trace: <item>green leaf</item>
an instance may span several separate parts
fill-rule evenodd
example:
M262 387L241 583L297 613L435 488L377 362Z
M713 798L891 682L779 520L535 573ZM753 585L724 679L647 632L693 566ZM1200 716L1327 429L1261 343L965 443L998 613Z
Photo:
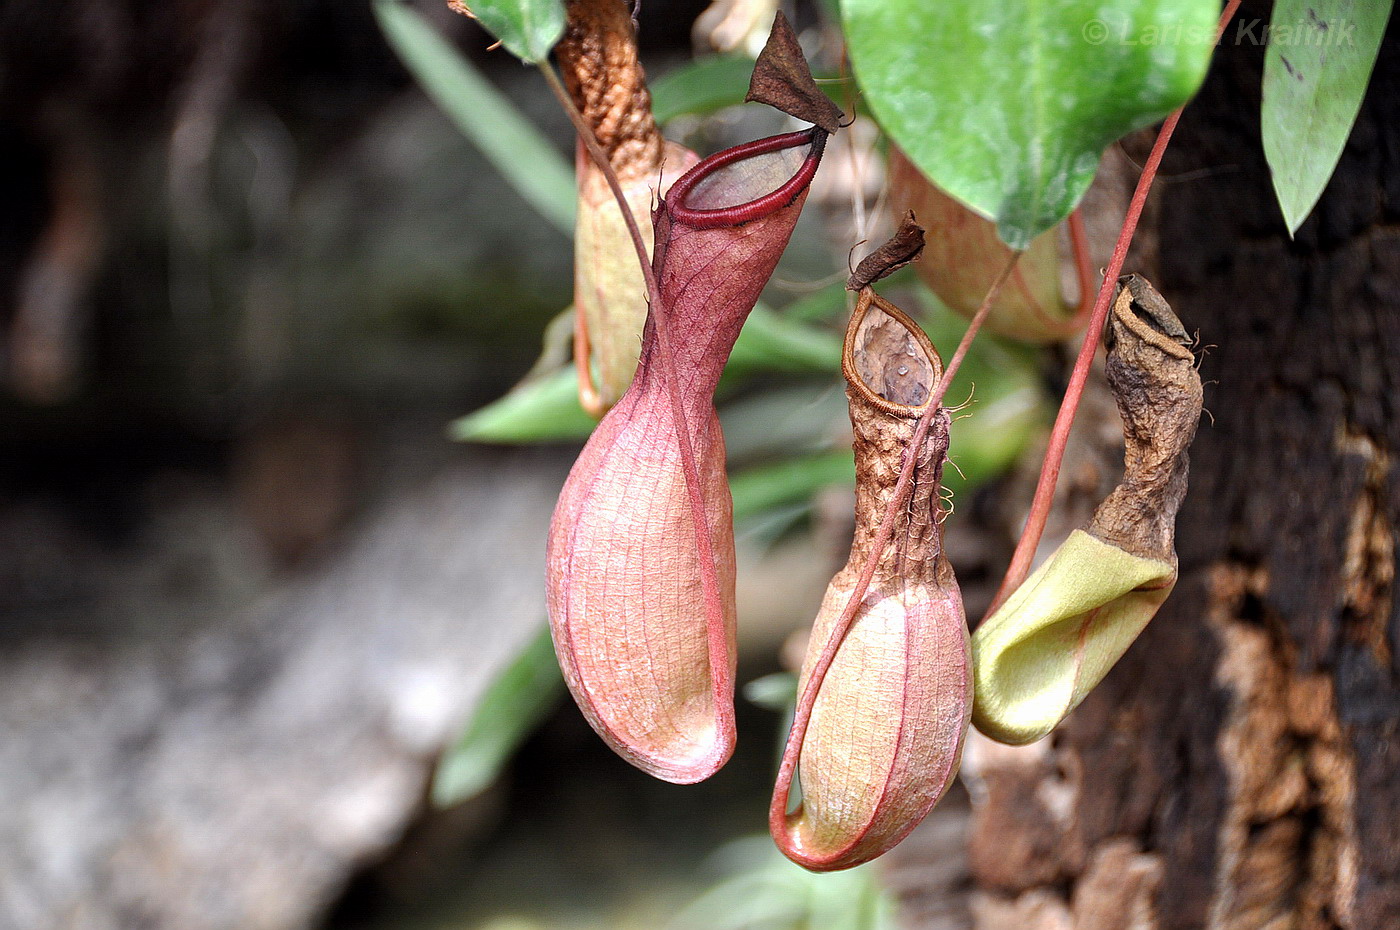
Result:
M475 18L514 55L530 64L537 64L546 60L551 50L561 37L565 26L565 13L563 0L467 0L466 4Z
M570 364L552 373L522 384L496 401L453 422L448 432L455 440L505 444L524 444L572 441L586 438L597 424L579 405L576 369Z
M786 451L788 458L734 471L731 481L736 520L748 520L808 500L821 489L854 482L854 462L849 447L812 449L832 444L845 420L846 400L838 387L815 386L794 387L777 395L761 395L726 406L722 414L732 460ZM1007 471L1017 460L1029 442L1045 427L1050 413L1032 354L1022 347L984 334L975 342L951 386L946 402L957 405L972 401L965 411L955 412L950 453L953 465L945 469L943 484L955 492L966 492ZM957 344L968 322L940 305L935 297L924 290L920 295L936 310L924 316L925 327L935 345L949 349ZM779 421L783 409L789 413Z
M586 438L597 423L578 405L576 368L570 363L549 373L532 372L532 376L501 398L451 424L448 432L456 440L508 444L524 444L569 441ZM789 373L835 372L840 366L841 341L834 336L785 318L761 306L753 311L739 336L726 372L740 375L762 370ZM561 325L558 317L550 326L555 330Z
M952 383L944 401L955 408L970 401L965 410L954 412L949 455L955 467L945 467L943 485L956 493L968 491L1001 474L1014 465L1029 442L1047 424L1051 414L1039 375L1035 352L1027 346L983 333L976 339ZM946 352L958 344L969 322L942 304L930 290L919 285L920 302L930 308L919 318L932 341Z
M818 382L808 380L798 384L773 386L761 391L752 392L720 407L720 416L729 466L734 468L753 463L832 449L848 432L848 402L842 386L835 376Z
M999 235L1012 248L1025 249L1033 238L1067 217L1091 183L1103 150L1122 135L1155 122L1186 102L1203 80L1212 48L1219 0L971 0L937 3L924 0L842 0L842 14L853 70L878 121L928 178L976 211L997 222Z
M1390 13L1392 0L1277 0L1273 8L1263 75L1261 117L1263 146L1275 189L1290 235L1302 224L1319 199L1336 166L1360 108Z
M819 289L792 302L783 308L782 315L788 319L804 322L813 322L848 318L854 303L853 296L845 287L843 280ZM886 279L881 290L886 292L905 283L913 269L901 269Z
M472 797L489 786L522 742L552 708L563 690L563 682L547 626L526 645L516 658L492 683L479 703L471 721L458 743L445 754L434 773L431 799L438 807L447 807Z
M751 680L743 686L742 691L744 698L756 706L775 712L785 712L796 702L798 679L793 672L776 672Z
M576 206L576 188L572 168L545 137L467 59L417 12L397 0L375 0L374 11L386 38L427 94L529 204L563 233L572 236ZM530 0L515 5L535 5L539 0Z
M655 119L663 125L682 115L705 116L729 106L743 104L755 62L747 56L714 55L695 60L672 70L651 83L652 106Z
M734 505L734 519L740 520L778 506L809 498L820 489L834 485L853 484L855 475L853 454L848 449L815 454L751 468L734 474L730 482Z
M729 359L729 368L739 371L760 370L799 373L821 372L832 373L839 371L841 362L842 340L833 334L804 325L760 305L753 310L746 321Z

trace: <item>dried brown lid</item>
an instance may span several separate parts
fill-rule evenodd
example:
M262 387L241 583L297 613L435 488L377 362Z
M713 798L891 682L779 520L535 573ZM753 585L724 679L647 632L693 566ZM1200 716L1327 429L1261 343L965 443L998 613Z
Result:
M744 100L764 103L817 126L828 133L837 132L844 114L817 86L792 28L784 14L778 11L767 43L756 61L749 89Z
M906 211L896 232L890 239L862 260L848 280L846 289L858 291L889 275L918 258L925 247L925 231L917 224L913 211Z

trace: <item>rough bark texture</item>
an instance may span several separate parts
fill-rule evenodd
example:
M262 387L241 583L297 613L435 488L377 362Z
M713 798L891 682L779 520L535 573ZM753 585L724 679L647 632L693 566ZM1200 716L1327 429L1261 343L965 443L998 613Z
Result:
M1025 749L982 751L971 846L978 927L1296 930L1400 927L1400 671L1392 590L1396 528L1400 523L1400 419L1393 408L1400 374L1400 46L1392 25L1352 139L1314 215L1290 242L1271 191L1256 127L1263 47L1234 44L1231 25L1204 90L1186 114L1167 159L1148 234L1129 270L1144 270L1210 350L1202 370L1211 414L1192 449L1192 484L1177 529L1182 581L1139 643L1051 740ZM1267 9L1245 9L1241 18L1267 17Z

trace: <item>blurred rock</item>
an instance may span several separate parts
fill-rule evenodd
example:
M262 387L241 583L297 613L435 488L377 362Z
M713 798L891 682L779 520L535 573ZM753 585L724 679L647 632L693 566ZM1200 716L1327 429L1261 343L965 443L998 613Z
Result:
M0 926L10 930L80 927L84 930L277 930L307 926L337 895L353 869L392 845L419 804L436 754L460 726L489 677L539 626L544 615L541 541L565 462L552 454L471 452L446 446L437 420L399 428L369 444L361 512L320 557L290 576L268 570L270 557L223 481L173 470L144 479L155 506L119 546L93 539L61 509L42 500L0 508L0 562L29 547L66 563L63 569L31 574L30 587L7 594L0 626L0 825Z

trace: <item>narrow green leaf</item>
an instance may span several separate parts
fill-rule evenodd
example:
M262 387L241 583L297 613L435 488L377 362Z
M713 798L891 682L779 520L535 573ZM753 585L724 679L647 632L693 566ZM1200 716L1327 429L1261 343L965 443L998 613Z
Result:
M570 364L554 372L523 384L492 403L453 422L448 432L455 440L505 444L525 444L582 440L590 434L596 423L579 405L576 369Z
M782 316L801 322L814 322L848 317L854 304L853 295L846 289L844 279L808 294L783 307ZM906 273L903 269L888 277L882 285L883 292L898 287L907 281Z
M834 485L853 484L855 476L853 456L849 449L814 454L751 468L733 475L730 482L736 520L744 519L774 507L809 498L820 489Z
M744 685L742 691L744 698L754 705L775 712L787 711L796 700L798 680L793 672L776 672L752 680Z
M471 63L417 12L397 0L374 0L374 11L386 38L424 90L513 187L537 212L568 236L573 234L577 192L571 167L545 137Z
M723 409L726 434L735 438L730 452L740 457L787 451L787 459L735 471L731 479L736 519L749 519L808 500L822 488L854 482L854 463L849 447L809 451L823 444L824 433L834 440L845 421L845 397L836 389L805 387L791 389L773 401L763 396L744 400ZM1033 358L1024 348L984 335L973 346L950 389L947 402L957 406L972 401L965 411L955 412L950 453L953 464L945 469L943 484L954 492L966 492L1005 472L1048 421L1050 413ZM956 346L968 321L937 305L937 299L925 292L926 299L937 310L924 316L925 327L936 346ZM794 413L771 427L772 443L763 436L765 422L774 420L783 404Z
M720 418L724 433L728 464L733 468L761 461L771 461L777 458L828 450L841 443L848 429L848 400L842 387L832 372L829 378L821 381L805 380L799 384L775 386L765 390L754 392L720 407Z
M842 16L854 71L870 107L884 129L930 179L977 212L996 221L1000 237L1018 250L1068 216L1089 186L1104 148L1124 134L1153 123L1187 101L1203 80L1210 55L1220 0L966 0L954 3L931 3L926 0L842 0Z
M760 305L751 312L730 357L729 367L737 371L762 370L792 373L834 373L840 370L842 342L836 335L797 322Z
M1392 7L1392 0L1277 0L1273 8L1263 75L1261 119L1263 148L1271 171L1275 192L1291 236L1316 205L1336 166L1360 108Z
M725 107L743 103L754 65L753 60L745 56L713 55L677 67L651 83L653 113L657 122L664 125L679 116L687 115L700 116L708 115Z
M563 0L466 0L466 5L482 26L502 43L508 51L527 63L536 64L545 61L554 46L562 36L565 25L565 14Z
M586 438L597 423L578 405L576 369L570 363L550 373L532 372L532 377L496 401L453 422L448 432L456 440L508 444L523 444L570 441ZM736 375L761 371L792 373L827 373L839 370L841 343L834 335L791 321L761 306L752 313L741 332L727 370Z
M472 797L489 786L522 742L552 708L563 691L563 682L547 626L528 643L515 659L490 685L461 739L443 756L434 775L431 795L435 806L447 807Z
M1049 411L1043 394L1036 386L998 383L990 379L978 387L975 402L954 424L950 457L953 464L944 470L943 485L954 492L970 491L1003 473L1015 463L1032 438L1046 425ZM848 448L809 453L736 472L731 481L737 519L750 519L771 510L807 500L820 489L854 481L853 459ZM840 422L834 417L827 426L836 427ZM803 449L800 441L793 447Z

